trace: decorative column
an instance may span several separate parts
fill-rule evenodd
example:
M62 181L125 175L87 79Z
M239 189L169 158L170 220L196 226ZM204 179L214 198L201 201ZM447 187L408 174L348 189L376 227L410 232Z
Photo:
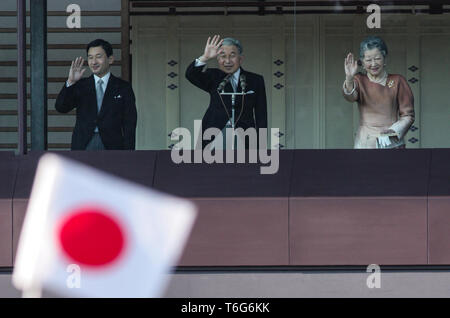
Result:
M406 78L414 96L415 121L405 137L406 148L421 148L421 136L420 121L421 107L420 103L421 99L421 92L420 85L421 87L420 74L420 28L418 18L416 15L408 15L407 20L407 31L408 29L406 48L406 59L407 65Z
M167 40L166 79L166 123L167 143L167 147L171 149L175 143L175 141L171 140L172 132L174 129L180 126L180 105L179 82L179 62L180 58L179 54L180 50L179 45L179 39L178 30L179 24L177 16L168 16Z
M271 116L271 122L268 126L270 137L269 136L268 147L271 145L271 141L273 137L271 134L270 128L279 128L279 131L276 137L279 137L279 143L273 146L277 149L282 149L287 146L285 141L286 121L286 104L285 99L286 95L285 84L285 39L284 16L280 15L276 15L273 19L272 40L272 73L271 84L272 92L271 109L272 107ZM265 87L268 87L267 82Z

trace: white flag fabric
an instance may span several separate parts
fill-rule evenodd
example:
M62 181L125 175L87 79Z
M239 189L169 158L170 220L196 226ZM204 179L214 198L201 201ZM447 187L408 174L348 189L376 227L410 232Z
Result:
M18 247L12 280L16 288L25 291L47 290L65 297L158 297L162 296L167 285L170 271L177 263L194 222L196 214L195 206L188 201L173 197L104 173L71 160L65 159L54 154L44 154L39 163Z

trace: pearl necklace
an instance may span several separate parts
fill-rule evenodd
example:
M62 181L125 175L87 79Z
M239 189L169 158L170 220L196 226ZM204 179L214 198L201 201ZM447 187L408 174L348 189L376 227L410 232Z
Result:
M386 71L385 70L383 76L379 77L380 78L375 78L369 73L367 73L367 75L370 81L375 83L382 84L380 85L385 86L386 84L388 75Z

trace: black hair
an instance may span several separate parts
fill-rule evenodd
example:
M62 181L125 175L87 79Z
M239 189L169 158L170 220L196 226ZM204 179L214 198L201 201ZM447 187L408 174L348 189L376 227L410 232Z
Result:
M86 53L87 52L88 54L89 49L92 47L97 47L101 46L104 50L108 58L109 57L114 54L113 53L112 45L108 42L102 39L97 39L92 41L87 45Z

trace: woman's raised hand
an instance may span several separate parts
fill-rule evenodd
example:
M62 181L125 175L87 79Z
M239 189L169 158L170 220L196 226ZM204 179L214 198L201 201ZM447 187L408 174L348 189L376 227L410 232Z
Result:
M344 63L346 78L346 80L350 81L353 80L354 75L357 73L358 69L357 59L356 61L352 53L349 53L345 59L345 65Z

